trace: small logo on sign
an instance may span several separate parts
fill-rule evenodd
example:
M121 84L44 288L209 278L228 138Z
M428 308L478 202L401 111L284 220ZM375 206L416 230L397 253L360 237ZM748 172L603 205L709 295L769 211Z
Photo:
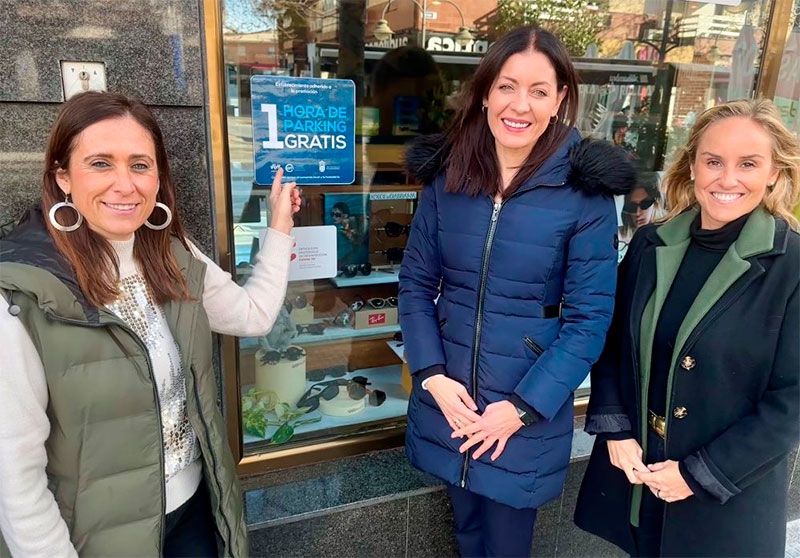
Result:
M386 313L377 313L369 316L368 319L368 324L372 326L373 325L386 324Z

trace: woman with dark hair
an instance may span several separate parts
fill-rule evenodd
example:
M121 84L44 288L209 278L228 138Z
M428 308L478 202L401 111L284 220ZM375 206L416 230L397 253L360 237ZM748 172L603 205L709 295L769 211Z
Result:
M620 244L619 257L621 261L634 234L639 228L654 221L662 216L661 195L656 184L637 184L632 190L625 195L621 212L621 226L619 230L619 240Z
M575 517L576 525L613 543L635 556L784 556L789 469L800 435L800 224L791 212L800 198L800 146L770 100L734 101L716 106L700 114L663 180L669 212L663 222L639 228L621 264L614 316L601 357L592 370L592 389L585 430L597 435L578 499Z
M41 200L0 243L0 363L0 549L6 546L14 556L218 556L218 541L224 556L246 556L248 549L241 499L220 409L211 352L211 331L236 335L261 335L269 331L284 301L292 242L293 215L302 203L293 183L281 185L282 171L277 174L270 197L272 219L266 242L248 283L241 288L188 240L181 224L163 138L153 114L144 104L117 94L90 92L71 97L62 107L48 139Z
M618 225L611 194L623 194L636 178L625 152L605 142L582 141L574 126L578 102L577 74L564 47L550 32L525 26L505 34L490 48L463 94L460 108L447 135L423 138L412 146L406 158L409 171L425 184L414 218L400 274L400 321L414 383L408 409L407 454L414 465L445 480L453 508L456 537L463 556L529 556L537 508L560 494L569 460L573 426L573 390L582 382L599 353L611 317L616 271L615 233Z

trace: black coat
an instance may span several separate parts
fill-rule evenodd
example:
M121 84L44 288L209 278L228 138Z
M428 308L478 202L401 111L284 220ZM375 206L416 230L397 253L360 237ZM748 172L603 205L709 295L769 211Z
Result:
M705 284L680 327L672 360L667 398L666 458L682 462L707 493L666 505L661 551L663 556L784 556L789 453L800 439L800 235L762 209L757 209ZM602 356L592 371L592 392L585 427L590 434L631 430L641 444L646 433L646 401L653 337L662 305L690 241L689 227L697 211L688 211L664 225L644 227L636 234L619 271L615 313ZM611 466L605 441L595 444L577 502L575 521L579 527L613 542L628 552L635 552L630 523L637 523L642 487L632 487L622 471Z

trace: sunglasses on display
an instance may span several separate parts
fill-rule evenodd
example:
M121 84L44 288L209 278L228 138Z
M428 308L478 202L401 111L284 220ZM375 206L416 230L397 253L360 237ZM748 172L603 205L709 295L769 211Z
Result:
M378 406L385 402L386 394L381 390L370 390L366 387L371 384L365 376L356 376L351 379L340 378L316 383L312 385L297 403L297 408L309 408L309 412L313 411L319 408L320 397L328 402L339 395L339 391L342 386L346 387L348 397L354 400L358 400L362 399L369 394L369 399L368 401L371 406Z
M288 313L291 313L293 309L301 309L306 307L308 303L306 296L304 294L300 294L290 299L287 298L284 305Z
M383 231L387 237L398 237L404 234L408 235L410 231L410 224L403 225L399 223L390 221L385 223L384 227L381 227L374 229L378 231Z
M631 201L624 203L622 211L626 213L635 213L637 209L646 210L650 208L656 201L652 198L647 198L639 202L635 202Z
M319 335L323 335L326 325L322 323L313 323L309 324L296 325L297 334L300 335L304 334Z
M314 382L322 382L325 378L329 376L332 378L342 378L347 374L348 370L346 365L339 365L330 367L317 369L305 372L307 380Z
M373 252L376 254L380 254L385 255L389 262L398 263L402 262L403 257L404 253L404 248L398 247L394 247L381 251Z
M348 308L349 309L344 310L335 316L332 321L333 325L341 327L348 327L353 323L353 318L352 310Z
M341 273L346 277L353 277L360 273L365 276L369 275L372 271L372 267L371 263L365 263L361 264L347 264L341 268Z
M358 311L362 309L366 306L368 306L374 309L381 309L387 307L397 307L398 303L397 297L375 298L370 298L365 301L364 299L357 295L349 307L354 311Z
M306 351L304 349L297 347L290 347L285 351L279 351L273 350L267 351L263 354L262 361L263 364L269 364L273 365L278 363L282 359L284 358L290 361L295 361L306 355Z
M402 331L398 331L396 332L395 332L392 338L392 340L398 343L398 347L403 345L403 338Z

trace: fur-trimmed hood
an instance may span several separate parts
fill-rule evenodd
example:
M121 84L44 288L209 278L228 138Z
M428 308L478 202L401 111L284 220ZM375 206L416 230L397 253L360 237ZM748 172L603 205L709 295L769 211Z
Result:
M636 170L627 152L609 142L587 138L578 140L576 132L552 158L568 157L567 181L571 186L588 194L623 195L630 191L636 184ZM424 184L428 184L445 170L449 149L449 145L444 134L433 134L416 138L406 151L405 160L406 171L412 177ZM548 166L549 160L543 165Z

